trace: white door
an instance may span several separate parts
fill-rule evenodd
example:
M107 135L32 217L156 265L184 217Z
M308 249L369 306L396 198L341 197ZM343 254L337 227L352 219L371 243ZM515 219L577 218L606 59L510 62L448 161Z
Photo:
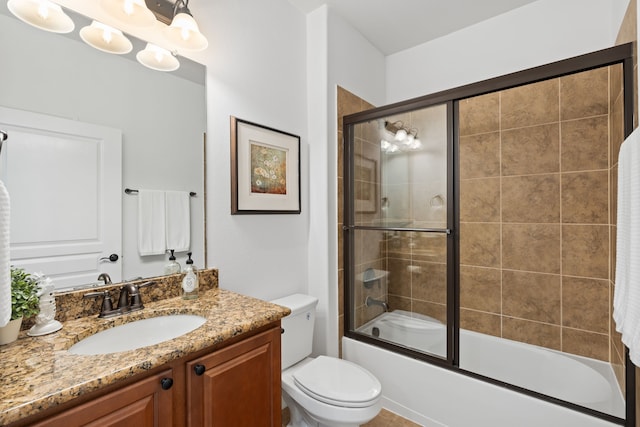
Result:
M5 184L10 194L11 208L10 254L12 265L25 268L29 272L40 272L52 278L58 289L95 282L100 272L108 273L114 282L121 280L121 226L122 136L120 130L41 114L0 107L0 128L9 134L0 154L0 178ZM118 255L118 260L114 262L107 259L112 254Z

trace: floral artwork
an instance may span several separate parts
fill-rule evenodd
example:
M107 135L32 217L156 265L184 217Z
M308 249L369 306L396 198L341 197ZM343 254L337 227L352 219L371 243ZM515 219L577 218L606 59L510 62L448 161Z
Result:
M251 193L287 195L287 183L286 178L287 166L286 162L287 158L287 151L283 149L274 148L250 141L251 181Z

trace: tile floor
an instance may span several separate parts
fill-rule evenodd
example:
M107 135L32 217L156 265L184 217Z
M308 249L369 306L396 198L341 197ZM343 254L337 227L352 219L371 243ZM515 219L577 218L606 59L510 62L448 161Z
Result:
M421 425L413 422L383 408L376 418L365 424L361 427L421 427ZM283 427L285 427L289 421L289 413L287 407L283 412Z

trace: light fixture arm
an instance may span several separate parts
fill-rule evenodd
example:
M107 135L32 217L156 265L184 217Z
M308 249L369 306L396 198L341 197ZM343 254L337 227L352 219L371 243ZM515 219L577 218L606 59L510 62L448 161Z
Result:
M193 16L188 7L188 4L189 0L177 0L174 5L173 11L173 15L174 17L179 13L184 13L190 15L188 16Z

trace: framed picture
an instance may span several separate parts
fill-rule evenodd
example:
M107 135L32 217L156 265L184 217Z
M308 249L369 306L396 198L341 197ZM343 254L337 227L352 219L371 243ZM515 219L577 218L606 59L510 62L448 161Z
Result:
M301 210L300 185L300 137L295 135L249 122L235 117L231 117L231 214L299 214Z
M372 213L376 212L377 188L377 168L376 161L356 154L354 158L354 180L355 182L354 195L355 212Z

